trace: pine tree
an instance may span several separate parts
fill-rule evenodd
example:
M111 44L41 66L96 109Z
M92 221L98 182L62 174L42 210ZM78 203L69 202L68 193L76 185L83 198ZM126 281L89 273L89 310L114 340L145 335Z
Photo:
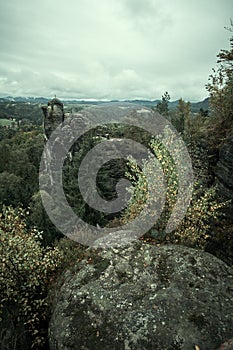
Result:
M169 108L168 110L168 105L170 100L170 96L168 92L165 92L163 96L162 94L162 98L160 102L159 101L156 107L157 111L162 115L166 117L168 116Z
M221 50L219 54L217 55L218 59L218 69L213 69L213 73L210 75L209 82L206 87L210 94L210 111L212 117L210 121L209 128L210 141L219 147L229 133L233 131L233 35L230 39L230 50ZM233 21L231 21L231 28L225 28L233 33Z
M177 130L179 132L182 134L184 133L185 125L186 121L187 122L191 112L190 107L190 102L186 102L181 98L180 98L177 105L176 110L173 116L172 115L172 120L171 120L173 124Z

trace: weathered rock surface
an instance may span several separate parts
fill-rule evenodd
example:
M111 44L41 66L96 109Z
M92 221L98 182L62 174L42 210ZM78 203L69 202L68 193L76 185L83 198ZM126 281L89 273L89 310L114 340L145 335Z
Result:
M93 260L83 261L72 270L65 273L56 298L50 324L49 333L51 350L73 349L94 350L124 349L129 350L169 350L177 349L188 350L195 349L195 344L202 350L211 350L218 349L223 342L233 337L233 270L219 259L207 253L197 250L181 246L167 245L161 247L144 244L137 241L124 248L114 248L104 251L98 250Z
M221 187L222 193L228 197L233 199L233 134L231 134L228 138L223 146L220 151L219 156L219 160L216 167L216 174L219 181Z
M63 104L59 99L55 98L48 102L47 106L43 106L42 108L44 115L44 119L43 123L44 129L44 133L47 140L51 135L51 134L55 129L58 125L64 121L64 115Z

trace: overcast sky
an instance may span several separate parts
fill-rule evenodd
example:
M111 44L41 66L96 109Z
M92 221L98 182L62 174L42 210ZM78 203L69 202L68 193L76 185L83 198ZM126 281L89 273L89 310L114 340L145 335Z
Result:
M230 33L224 29L233 17L233 0L227 0L92 0L0 0L0 95L27 96L39 96L67 98L88 99L123 99L134 98L157 99L167 90L173 100L181 98L192 101L202 100L208 95L205 88L212 67L216 66L216 56L221 48L229 48Z

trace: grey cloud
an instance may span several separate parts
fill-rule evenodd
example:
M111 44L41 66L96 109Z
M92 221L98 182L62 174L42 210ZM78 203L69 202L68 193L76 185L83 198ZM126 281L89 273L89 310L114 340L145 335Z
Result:
M155 13L156 8L154 5L155 2L148 0L140 1L142 0L124 0L123 3L128 11L129 11L130 15L137 15L139 16L150 15L152 12Z
M221 48L228 47L229 34L222 28L228 24L233 9L232 0L212 0L189 2L185 0L175 0L168 3L160 0L101 0L69 0L69 2L50 0L43 0L31 2L27 0L10 0L0 3L0 28L1 32L0 45L0 94L25 95L43 95L50 96L56 94L61 97L86 98L159 98L165 90L170 92L172 99L181 97L192 100L198 100L206 97L205 85L212 68L216 61L216 55Z

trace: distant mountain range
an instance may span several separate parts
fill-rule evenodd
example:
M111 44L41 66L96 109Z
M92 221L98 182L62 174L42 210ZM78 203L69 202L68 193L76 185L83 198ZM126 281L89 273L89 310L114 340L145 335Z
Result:
M109 101L93 100L74 100L76 99L68 100L64 100L60 100L65 104L95 105L112 102L124 102L138 104L148 107L154 107L162 100L156 99L158 100L142 100L138 99L130 100L113 100ZM5 97L0 97L0 102L7 102L26 103L43 104L47 104L50 99L42 97L16 97L9 96ZM191 111L195 113L195 112L199 112L200 109L207 110L209 106L209 98L207 98L202 101L198 102L191 102ZM175 108L178 104L178 100L174 101L169 102L169 108L171 109Z

